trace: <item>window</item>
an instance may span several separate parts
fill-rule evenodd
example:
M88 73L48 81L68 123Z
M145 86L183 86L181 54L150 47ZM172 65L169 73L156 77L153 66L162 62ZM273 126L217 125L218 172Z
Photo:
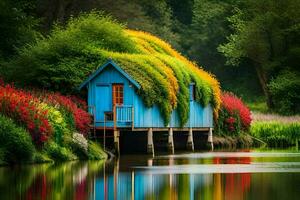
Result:
M196 96L195 93L195 85L196 84L192 83L190 85L190 101L194 101Z
M123 84L113 84L113 105L123 105Z

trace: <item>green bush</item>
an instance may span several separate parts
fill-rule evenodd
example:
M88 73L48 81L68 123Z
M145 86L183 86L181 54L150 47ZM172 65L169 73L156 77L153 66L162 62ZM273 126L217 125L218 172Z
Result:
M68 128L67 124L63 116L59 110L55 107L49 105L45 103L40 103L39 106L42 110L47 110L47 117L50 123L52 128L54 129L54 133L53 137L54 137L56 143L61 144L62 144L62 139L63 135L68 134L71 132Z
M107 155L103 150L97 143L90 141L89 140L88 147L88 156L89 160L99 160L107 158Z
M68 93L77 88L84 79L102 63L108 60L99 53L98 49L105 49L109 51L128 52L135 52L133 41L125 36L122 25L118 24L110 17L98 12L93 12L89 14L83 14L77 18L70 19L65 27L55 26L54 29L47 38L43 38L39 40L34 44L20 50L18 58L11 62L11 66L12 72L9 79L13 80L21 85L31 85L57 91L58 90L64 93Z
M76 158L76 157L68 148L59 146L58 144L52 141L50 141L45 145L44 150L49 157L56 161L64 161L75 160Z
M270 90L272 97L274 105L274 110L281 114L288 115L290 115L300 113L300 72L290 71L287 70L283 72L270 82L268 86Z
M29 133L22 128L18 127L12 120L1 115L0 116L0 144L2 151L3 160L9 163L18 163L22 162L31 161L34 153L35 149L33 144Z

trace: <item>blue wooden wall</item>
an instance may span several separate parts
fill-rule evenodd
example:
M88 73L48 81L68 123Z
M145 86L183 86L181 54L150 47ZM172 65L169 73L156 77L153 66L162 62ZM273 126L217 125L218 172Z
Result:
M109 111L113 111L112 98L112 83L120 83L124 84L124 105L134 107L134 128L164 128L164 122L160 113L158 106L154 106L148 109L144 104L141 97L138 96L135 91L135 86L122 74L111 65L103 70L94 78L88 83L88 98L89 112L93 114L93 105L95 108L95 114L96 118L95 122L97 127L104 127L104 112ZM189 119L185 127L201 128L204 127L213 127L213 114L211 106L203 107L198 103L193 100L193 96L191 93L190 97L190 108ZM178 112L175 109L172 113L170 122L168 127L180 128ZM132 127L131 122L124 120L117 123L117 127ZM131 117L131 109L126 110L120 114L119 112L119 118L124 112L125 117ZM113 121L106 121L106 127L113 127ZM191 84L190 89L190 93L193 88Z

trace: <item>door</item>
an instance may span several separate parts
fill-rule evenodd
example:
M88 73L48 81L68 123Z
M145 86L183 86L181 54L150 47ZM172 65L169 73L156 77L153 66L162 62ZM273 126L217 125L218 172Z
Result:
M111 92L109 84L98 84L96 87L95 100L97 101L95 102L96 108L96 122L103 122L104 120L104 116L105 112L110 112L112 111Z
M123 84L113 84L113 92L112 90L113 96L112 101L113 105L123 105L124 99L124 93L123 88L124 90Z

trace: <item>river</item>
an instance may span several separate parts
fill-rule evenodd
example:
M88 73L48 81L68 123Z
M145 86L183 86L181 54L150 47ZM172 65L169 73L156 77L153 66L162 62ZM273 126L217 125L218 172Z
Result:
M9 167L0 167L0 200L11 199L76 199L80 200L91 199L134 199L138 200L149 199L210 199L219 200L226 199L230 200L239 199L273 199L289 199L300 199L300 153L289 151L264 151L245 150L236 152L213 152L183 153L172 155L158 155L153 158L143 155L126 155L117 160L107 161L71 162L60 164L51 164L29 165Z

